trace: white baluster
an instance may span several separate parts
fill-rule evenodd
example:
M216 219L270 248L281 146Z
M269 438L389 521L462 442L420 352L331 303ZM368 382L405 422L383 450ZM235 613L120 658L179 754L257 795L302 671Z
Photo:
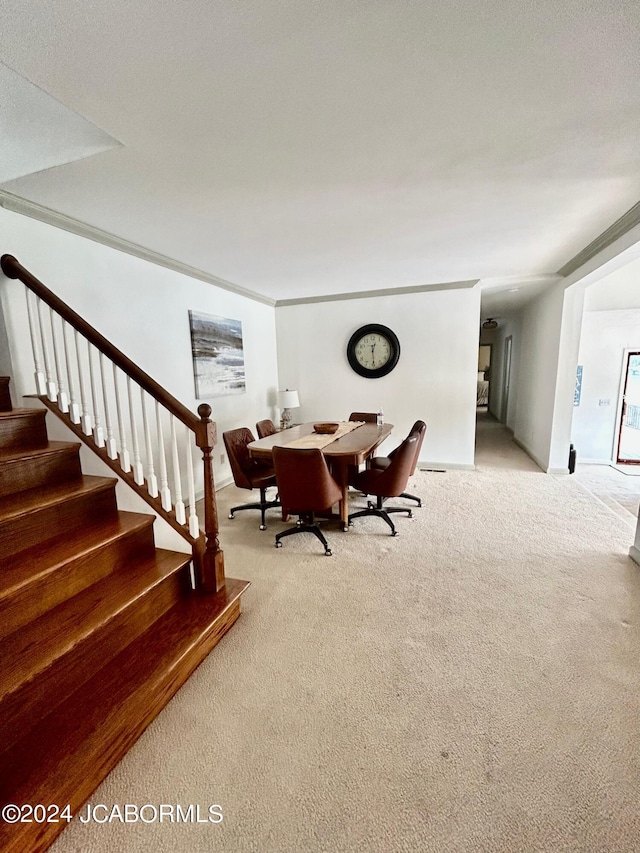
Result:
M37 342L36 322L32 302L34 298L29 290L25 288L30 334L34 363L35 371L34 375L36 384L37 394L43 397L47 392L46 379L40 358L40 351Z
M147 473L147 489L150 496L156 498L158 495L158 484L154 469L153 454L153 450L148 418L145 403L144 391L141 386L140 393L146 453Z
M37 302L40 333L40 337L43 353L45 370L47 379L46 388L46 393L49 400L53 402L57 401L57 387L53 376L45 332L45 328L42 313L42 302L39 298Z
M81 426L82 430L85 435L91 435L93 430L91 415L87 403L87 398L83 373L81 351L80 353L78 331L74 330L75 345L78 369L82 414L81 419Z
M161 411L159 402L155 400L157 428L157 437L159 445L160 492L162 506L166 511L170 511L172 507L171 493L169 486L167 468L161 417Z
M67 376L69 383L69 414L72 423L79 424L81 419L80 408L76 396L72 362L70 356L69 351L67 331L67 324L63 319L62 324L62 333Z
M113 363L113 378L115 393L115 397L118 425L120 440L120 466L123 472L127 473L131 470L131 466L129 452L127 446L126 432L124 426L122 408L120 399L117 375L117 368L115 363Z
M171 430L172 452L173 474L175 498L174 512L177 522L182 525L186 524L186 518L185 505L183 501L178 449L176 430L176 418L171 414Z
M94 370L94 360L91 355L93 347L87 341L87 348L89 364L91 393L93 407L94 421L94 425L93 436L95 444L99 447L105 447L105 438L101 420L97 397L97 389Z
M50 306L50 317L52 336L52 342L54 357L54 361L56 373L56 379L58 391L58 407L64 413L68 413L69 409L69 400L65 385L64 372L61 368L61 363L60 350L58 337L56 333L54 311Z
M200 534L199 520L196 511L195 490L194 481L191 442L192 438L191 431L187 429L187 462L188 484L189 523L189 532L192 537L198 538Z
M99 354L99 365L101 378L103 402L105 414L106 436L106 448L108 457L113 460L118 458L116 443L113 432L108 399L108 391L106 381L106 375L104 365L104 357L102 351Z
M130 416L132 432L132 442L134 459L133 464L133 468L134 480L137 485L144 485L144 477L143 468L140 455L139 448L138 434L133 397L133 392L131 379L127 375L127 384Z

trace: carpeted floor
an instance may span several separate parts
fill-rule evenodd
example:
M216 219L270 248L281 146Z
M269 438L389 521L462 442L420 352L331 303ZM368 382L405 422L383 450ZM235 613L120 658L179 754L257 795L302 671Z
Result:
M424 506L412 520L397 517L400 536L392 539L379 519L360 519L350 533L328 532L334 555L328 559L312 536L292 537L277 551L272 536L283 527L273 511L267 532L259 532L257 514L246 512L226 520L227 507L249 495L229 486L219 496L228 575L252 580L239 621L95 794L91 803L179 804L221 805L222 824L72 824L54 846L55 853L203 853L218 850L228 853L395 853L560 853L637 853L640 845L640 737L640 569L627 555L634 536L627 523L570 477L545 476L519 450L496 437L494 449L479 453L476 472L417 473L409 491L423 495Z

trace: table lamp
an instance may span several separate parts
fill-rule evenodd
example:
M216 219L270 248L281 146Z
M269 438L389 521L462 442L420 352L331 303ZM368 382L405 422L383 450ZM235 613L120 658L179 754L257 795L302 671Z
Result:
M291 427L291 421L292 419L290 409L299 407L300 403L299 402L298 391L287 389L283 391L279 391L279 403L282 411L281 420L281 425L283 429L287 429Z

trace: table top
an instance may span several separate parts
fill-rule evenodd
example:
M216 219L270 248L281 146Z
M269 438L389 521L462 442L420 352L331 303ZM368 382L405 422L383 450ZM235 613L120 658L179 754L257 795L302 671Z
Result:
M365 423L340 438L333 441L322 449L324 456L336 461L340 460L352 464L361 464L391 433L394 425L386 423L379 426L373 423ZM255 441L247 445L251 457L258 459L271 459L272 451L273 446L286 446L289 442L314 432L313 427L317 421L299 425Z

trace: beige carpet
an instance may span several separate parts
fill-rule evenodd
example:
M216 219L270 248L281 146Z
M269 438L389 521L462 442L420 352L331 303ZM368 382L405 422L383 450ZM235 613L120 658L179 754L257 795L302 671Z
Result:
M222 824L72 824L54 846L55 853L206 853L259 853L432 851L436 853L513 853L575 851L590 853L636 853L640 847L640 568L626 556L633 537L628 525L570 477L547 477L523 459L521 466L496 468L482 462L476 472L419 473L410 486L426 503L411 521L398 516L399 537L391 539L382 521L363 518L349 534L329 531L334 557L327 558L311 536L292 537L277 551L272 536L283 527L273 511L267 532L259 532L257 513L239 513L234 521L225 520L227 506L249 496L231 486L219 495L228 574L252 580L240 620L91 799L92 803L133 804L221 804Z

